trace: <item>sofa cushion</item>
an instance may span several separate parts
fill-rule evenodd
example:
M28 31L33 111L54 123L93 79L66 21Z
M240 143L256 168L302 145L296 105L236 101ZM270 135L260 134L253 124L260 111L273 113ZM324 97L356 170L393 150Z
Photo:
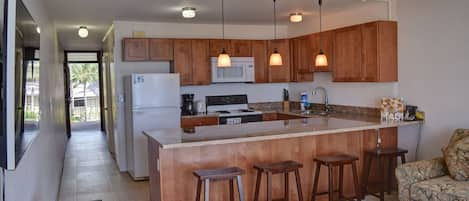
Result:
M416 183L411 186L410 193L411 200L430 201L456 201L454 200L463 201L469 201L469 182L463 181L457 181L448 176L444 176L442 177L436 178Z
M445 161L451 177L456 180L461 181L469 181L469 130L461 129L457 129L454 133L447 147L443 150Z

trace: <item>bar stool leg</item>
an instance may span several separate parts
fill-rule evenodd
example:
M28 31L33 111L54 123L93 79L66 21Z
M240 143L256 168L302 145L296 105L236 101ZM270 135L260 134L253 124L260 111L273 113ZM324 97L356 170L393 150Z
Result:
M312 196L311 201L315 201L316 200L316 196L318 185L318 184L320 173L321 164L317 162L315 163L317 164L316 168L314 180Z
M267 201L272 201L272 172L267 172Z
M373 157L365 153L365 161L363 175L363 179L362 190L361 195L362 195L361 199L364 199L364 197L367 193L368 182L370 169L371 169L372 161Z
M196 201L200 201L201 192L202 184L202 180L198 179L197 185L196 200Z
M358 200L362 198L362 197L359 184L358 178L358 174L355 160L353 163L352 161L352 170L354 181L354 186L355 184L354 188L357 199Z
M284 174L285 181L284 196L284 200L287 201L289 200L289 173L287 172L285 173Z
M262 176L262 172L259 170L257 170L256 188L255 191L254 197L254 201L258 201L259 199L260 184L261 182Z
M406 163L406 159L404 154L400 156L401 158L401 163L404 164Z
M242 178L239 174L237 177L238 190L239 196L239 201L244 201L244 195L242 182Z
M328 167L328 173L329 187L328 191L329 197L329 201L333 201L333 196L334 190L333 185L334 187L333 182L333 177L332 172L333 174L333 168L331 164L329 164Z
M389 157L388 173L387 180L387 191L388 195L392 193L391 192L393 181L392 176L394 168L394 157L390 156L392 157Z
M210 187L210 181L209 179L205 179L205 184L204 195L204 199L205 201L209 201L209 195L210 193L209 194L210 189L209 191Z
M300 172L297 168L295 171L296 183L296 189L298 193L298 199L299 201L303 201L303 189L301 187L301 183Z
M343 181L344 169L344 165L340 165L339 168L339 191L338 193L339 195L338 196L340 201L343 197Z
M378 161L381 172L381 178L385 178L386 172L386 171L384 167L385 167L383 160L383 159L384 158L380 157L379 156ZM384 197L385 187L386 186L385 183L381 183L380 186L380 194L379 192L380 201L384 201Z
M230 201L234 201L234 183L233 179L230 179L229 182L229 186L230 184L229 189L230 187L229 191L230 189Z

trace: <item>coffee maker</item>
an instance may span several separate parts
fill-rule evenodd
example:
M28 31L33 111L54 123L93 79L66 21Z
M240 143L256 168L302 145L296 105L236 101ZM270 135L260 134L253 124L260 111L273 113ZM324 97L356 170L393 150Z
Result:
M195 115L194 100L194 94L182 94L182 104L181 111L182 115Z

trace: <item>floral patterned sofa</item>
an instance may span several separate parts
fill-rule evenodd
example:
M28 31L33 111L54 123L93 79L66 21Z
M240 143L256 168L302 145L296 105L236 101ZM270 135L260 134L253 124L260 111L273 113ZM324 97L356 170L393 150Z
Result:
M469 181L457 181L450 177L444 158L437 158L432 160L427 160L404 164L400 166L396 169L396 175L399 186L399 201L469 201ZM462 132L469 132L467 129L459 129L455 131L455 135Z

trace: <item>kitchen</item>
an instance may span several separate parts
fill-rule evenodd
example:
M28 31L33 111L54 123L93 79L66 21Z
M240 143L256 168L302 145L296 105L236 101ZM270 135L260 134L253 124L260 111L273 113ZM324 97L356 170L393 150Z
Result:
M413 139L417 135L419 122L388 124L379 124L379 111L376 107L383 96L395 96L395 84L398 80L397 75L397 23L390 21L374 21L320 32L323 38L319 41L319 32L302 36L277 40L204 39L146 38L134 38L122 37L122 47L113 49L121 52L124 56L122 63L128 65L141 63L135 61L142 61L152 69L156 65L161 65L160 61L164 59L167 72L179 74L182 98L173 95L173 99L181 99L182 107L181 127L185 128L184 132L203 136L204 140L211 138L199 132L204 126L285 120L286 125L292 119L292 125L310 125L306 119L331 119L331 125L337 120L352 127L339 127L327 132L351 132L377 129L390 136L384 137L394 139L384 146L397 147L397 127L412 125L411 132ZM315 77L332 89L340 87L338 91L350 88L367 86L369 93L359 94L359 98L366 101L353 106L354 96L344 100L333 100L334 103L347 102L342 105L336 104L325 107L324 103L327 99L327 92L334 94L334 90L315 91ZM325 67L307 67L314 66L314 54L319 51L320 42L325 43L324 50L330 63ZM221 49L225 49L231 56L232 67L220 68L216 59ZM282 54L283 64L279 66L269 66L268 57L275 48ZM313 111L309 113L299 101L299 97L303 92L308 96L305 102L312 102ZM192 199L194 188L191 184L178 199ZM137 132L142 138L142 131L151 137L153 132L158 133L158 129L144 129ZM153 183L150 175L150 183L153 189L166 185L166 183ZM152 200L165 200L154 197L165 192L151 192ZM345 120L359 120L368 123L356 125ZM382 139L368 136L374 146ZM414 150L418 142L414 139L409 149ZM183 141L185 135L173 130L175 136L180 136ZM217 141L236 134L231 133L224 137L211 139ZM227 130L238 130L234 127L219 126ZM133 71L139 71L142 66L133 65ZM312 125L328 130L324 125L318 125L313 121ZM154 150L148 153L150 158L157 152L152 144ZM270 132L277 126L272 124L272 128L261 132ZM144 173L141 178L133 176L136 179L144 179L148 176ZM140 29L151 24L142 22ZM176 199L176 195L168 194L169 199ZM325 109L330 107L333 112L325 113ZM243 75L234 79L229 75ZM120 22L131 24L135 28L135 22ZM145 152L146 146L141 146L141 152ZM187 173L186 167L178 167ZM114 30L119 30L116 22ZM153 162L149 161L151 171ZM290 92L294 101L290 101ZM318 117L319 113L327 117ZM306 123L298 124L303 119ZM210 126L206 132L211 133ZM152 24L157 27L163 24ZM282 132L293 132L287 129ZM378 135L374 132L368 135ZM153 139L158 142L158 136ZM184 180L192 178L185 176Z

